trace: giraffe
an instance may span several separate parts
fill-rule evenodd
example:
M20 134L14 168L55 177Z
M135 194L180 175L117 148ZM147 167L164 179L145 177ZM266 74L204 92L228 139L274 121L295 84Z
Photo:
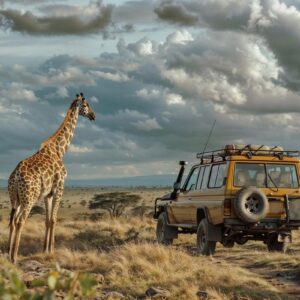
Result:
M93 122L96 118L95 114L84 97L82 93L77 94L66 114L65 118L57 131L40 145L39 151L32 156L20 162L10 176L8 182L8 190L12 208L10 216L9 251L9 257L12 263L16 263L20 239L22 230L34 203L40 199L43 199L45 203L46 219L45 224L46 226L44 244L44 252L48 253L52 253L54 248L54 239L55 227L57 220L57 214L64 188L64 181L67 174L62 159L70 144L72 139L79 115L87 118Z

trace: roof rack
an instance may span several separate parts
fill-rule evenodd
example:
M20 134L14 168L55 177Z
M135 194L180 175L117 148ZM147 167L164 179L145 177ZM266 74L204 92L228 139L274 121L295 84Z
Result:
M298 150L285 150L281 147L277 146L273 147L274 146L256 145L226 145L224 148L216 150L197 153L197 158L203 162L205 160L209 160L213 161L218 160L226 160L226 158L235 155L240 155L247 156L249 159L253 156L274 156L280 158L278 159L283 159L283 157L299 157L300 153Z

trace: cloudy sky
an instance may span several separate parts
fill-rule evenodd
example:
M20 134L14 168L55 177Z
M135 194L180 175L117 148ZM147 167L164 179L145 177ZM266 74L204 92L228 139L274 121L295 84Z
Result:
M287 148L300 149L300 0L196 0L136 1L114 0L93 1L75 0L0 0L0 179L6 179L18 161L36 152L41 142L56 130L76 93L83 91L97 115L97 121L79 120L72 146L65 159L70 179L90 179L129 176L168 174L177 170L177 162L181 159L195 161L195 153L202 150L211 126L216 118L216 127L209 145L210 149L217 148L227 143L245 143L281 145Z

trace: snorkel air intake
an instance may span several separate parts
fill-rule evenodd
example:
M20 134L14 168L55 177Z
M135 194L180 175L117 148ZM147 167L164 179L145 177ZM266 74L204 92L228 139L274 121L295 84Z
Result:
M185 167L187 164L187 162L185 161L180 161L179 164L181 166L176 180L173 186L173 191L171 195L172 200L173 199L176 199L177 197L178 192L180 191L181 185L182 180L185 169Z

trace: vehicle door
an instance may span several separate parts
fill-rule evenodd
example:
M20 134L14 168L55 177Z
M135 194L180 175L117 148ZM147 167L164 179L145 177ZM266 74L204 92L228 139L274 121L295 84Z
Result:
M190 211L191 207L190 198L190 194L194 191L195 191L199 174L199 166L194 166L191 170L178 196L177 200L171 201L173 202L169 205L169 209L171 210L175 220L177 224L189 224L191 221L191 215Z
M207 165L201 166L199 174L199 179L195 191L189 194L189 200L192 207L190 211L191 213L190 219L193 224L197 224L197 209L201 207L205 208L208 214L209 219L215 224L221 223L223 220L223 203L225 196L225 187L227 176L227 171L228 167L226 163L222 162L223 163L216 163L211 165Z

